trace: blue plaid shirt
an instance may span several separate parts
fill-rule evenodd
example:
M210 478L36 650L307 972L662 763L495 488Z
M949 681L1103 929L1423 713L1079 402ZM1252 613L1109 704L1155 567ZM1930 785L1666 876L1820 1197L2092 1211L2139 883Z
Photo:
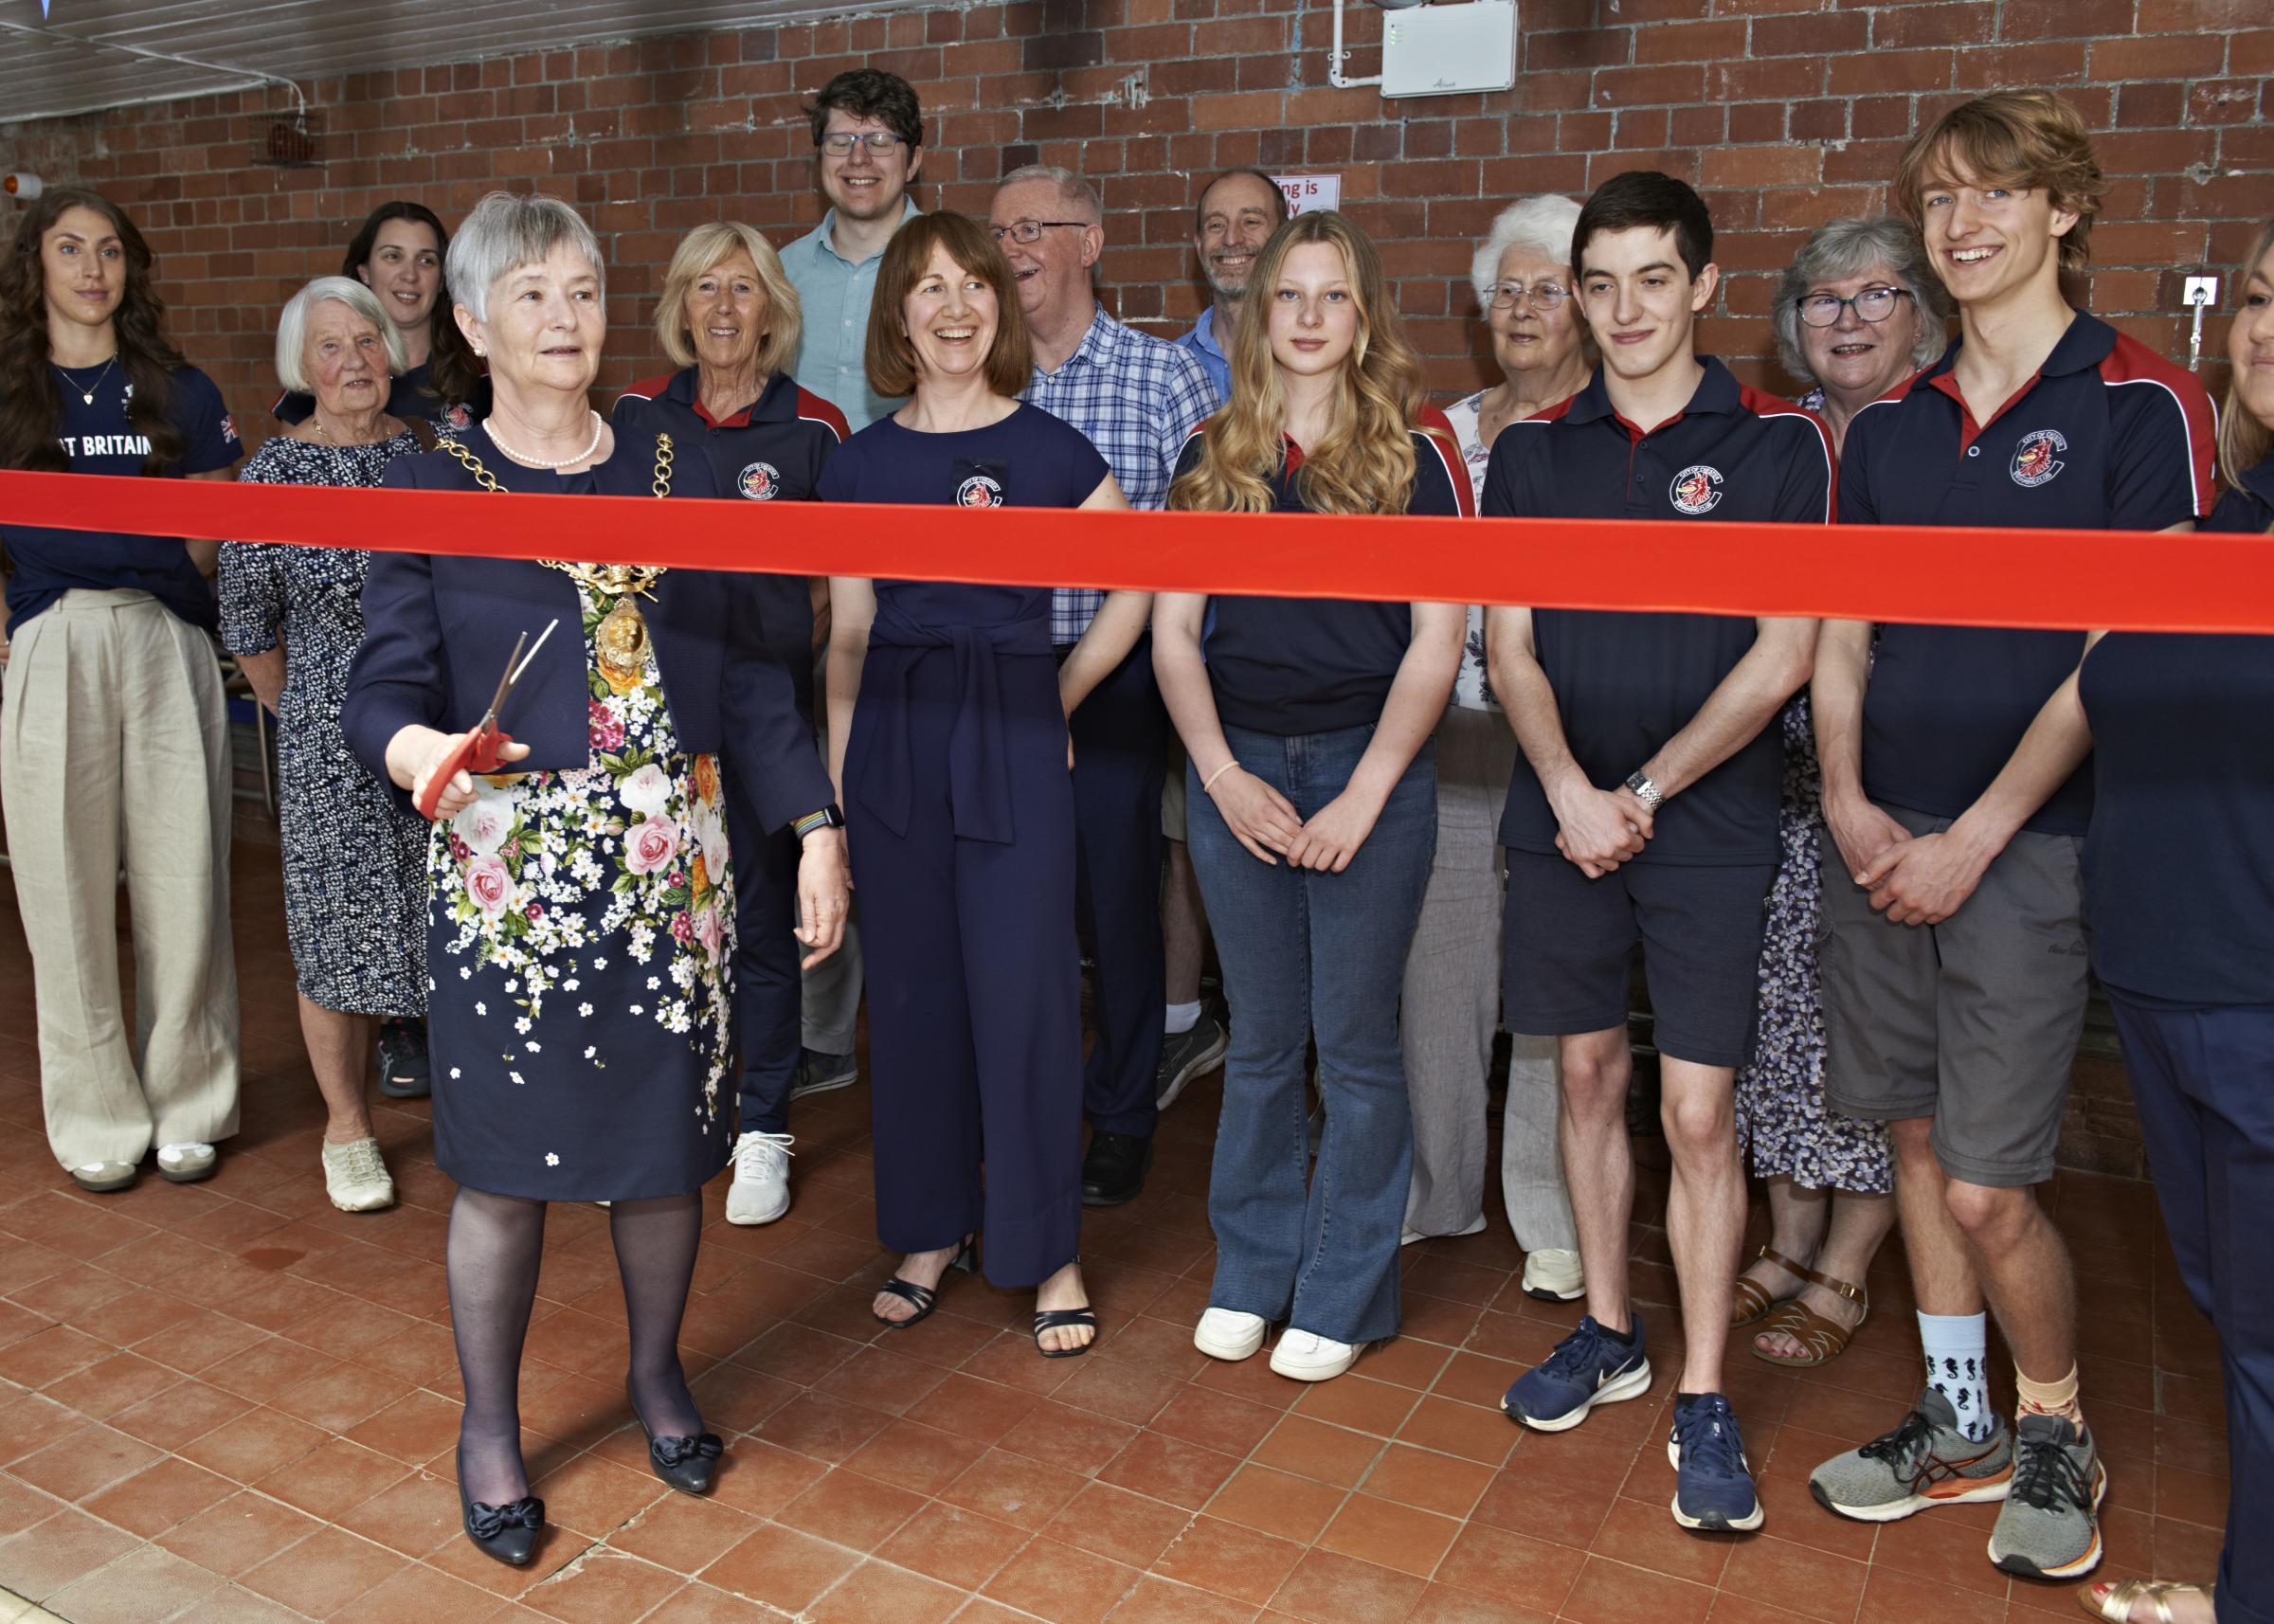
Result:
M1146 335L1110 317L1099 307L1072 356L1053 373L1037 367L1022 399L1074 425L1106 459L1121 490L1134 508L1152 510L1163 508L1185 437L1221 405L1218 393L1200 363L1177 345ZM1103 604L1105 593L1092 588L1058 588L1053 593L1052 632L1054 644L1077 642Z

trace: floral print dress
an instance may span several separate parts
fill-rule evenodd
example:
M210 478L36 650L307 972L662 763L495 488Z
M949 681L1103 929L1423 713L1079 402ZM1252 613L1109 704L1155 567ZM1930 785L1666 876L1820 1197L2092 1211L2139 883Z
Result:
M594 630L617 601L579 585L588 681L589 766L479 780L478 799L430 837L427 950L435 1043L437 1164L460 1182L484 1191L544 1200L631 1200L680 1194L698 1187L724 1165L731 1138L721 1096L729 1060L734 884L717 759L679 749L651 645L641 668L619 680L605 675L593 648Z

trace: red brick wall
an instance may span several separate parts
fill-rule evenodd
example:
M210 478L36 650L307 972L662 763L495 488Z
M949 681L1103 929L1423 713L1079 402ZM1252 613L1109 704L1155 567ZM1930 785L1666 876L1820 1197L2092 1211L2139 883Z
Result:
M1766 311L1775 275L1808 225L1876 207L1902 138L1944 104L1990 88L2047 84L2073 99L2098 132L2112 188L2094 243L2091 304L2167 353L2181 353L2178 277L2207 264L2228 273L2274 198L2274 20L2263 0L1949 0L1853 6L1813 0L1525 0L1520 81L1511 92L1384 102L1375 90L1326 87L1329 9L1323 0L1017 0L1013 2L601 46L328 81L311 88L327 119L324 168L280 171L251 165L251 118L274 99L233 95L0 129L0 167L99 184L132 208L153 243L180 341L258 429L276 309L306 276L332 270L354 222L377 200L414 196L452 219L492 185L538 186L574 201L608 237L615 339L605 382L653 367L652 295L677 234L700 220L740 215L785 242L819 218L799 101L840 67L868 62L913 80L929 113L921 205L982 211L997 176L1024 161L1058 162L1094 176L1110 212L1105 281L1122 315L1166 332L1188 322L1201 303L1186 238L1197 177L1230 165L1341 172L1346 209L1380 239L1436 387L1465 390L1487 374L1465 273L1472 243L1508 197L1547 188L1578 192L1625 167L1664 167L1702 187L1713 208L1726 279L1705 342L1770 382ZM1350 0L1356 73L1374 70L1381 13Z

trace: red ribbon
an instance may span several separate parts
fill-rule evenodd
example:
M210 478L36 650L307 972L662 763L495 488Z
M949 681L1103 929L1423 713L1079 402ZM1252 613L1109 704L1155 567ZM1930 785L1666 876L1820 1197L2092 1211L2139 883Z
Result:
M493 496L0 471L0 524L479 556L578 559L713 569L1286 597L1402 600L2051 628L2274 633L2274 545L2260 535L1637 521L1133 513L706 500L532 496L498 504Z

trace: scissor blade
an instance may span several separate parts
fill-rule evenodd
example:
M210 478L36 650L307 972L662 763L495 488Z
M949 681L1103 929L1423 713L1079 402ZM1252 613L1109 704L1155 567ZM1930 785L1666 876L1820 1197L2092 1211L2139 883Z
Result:
M538 638L534 645L529 648L527 655L518 659L516 662L511 665L506 686L508 693L517 683L559 623L557 618L550 622ZM519 656L519 648L517 644L515 655Z
M499 712L512 690L516 673L516 662L520 659L523 647L527 641L527 634L523 632L517 640L513 655L509 659L508 664L480 727L484 731L495 724Z

